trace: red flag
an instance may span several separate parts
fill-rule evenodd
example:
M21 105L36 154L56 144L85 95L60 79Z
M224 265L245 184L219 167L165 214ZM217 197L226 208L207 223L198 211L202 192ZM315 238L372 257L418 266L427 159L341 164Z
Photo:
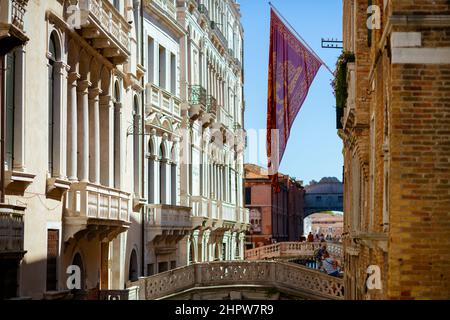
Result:
M294 34L283 22L273 9L271 9L271 20L269 66L267 133L267 150L269 173L275 193L280 191L278 180L278 169L283 157L293 123L307 96L310 86L322 64L322 63Z

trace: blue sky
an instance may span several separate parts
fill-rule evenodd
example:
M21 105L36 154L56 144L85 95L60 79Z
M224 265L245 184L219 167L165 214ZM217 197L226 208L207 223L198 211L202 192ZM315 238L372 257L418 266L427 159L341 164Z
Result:
M307 184L312 180L318 180L326 176L334 176L341 180L343 163L342 148L342 142L337 135L335 120L335 101L330 82L333 76L322 66L312 86L292 129L290 139L282 162L280 171L302 180ZM267 101L268 49L269 44L270 8L267 0L240 0L245 37L245 98L246 102L245 125L246 129L266 130ZM321 38L342 38L342 2L338 0L271 0L275 6L329 67L333 70L341 50L321 48ZM259 157L260 165L266 166L266 160ZM247 162L250 159L247 153Z

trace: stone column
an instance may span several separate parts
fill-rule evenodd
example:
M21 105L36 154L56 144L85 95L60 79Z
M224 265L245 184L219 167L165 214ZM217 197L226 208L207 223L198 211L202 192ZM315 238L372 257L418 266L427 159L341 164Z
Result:
M123 147L122 140L122 104L118 102L114 103L114 128L113 132L114 140L114 148L115 152L114 157L114 188L118 189L122 189L123 185L122 166Z
M245 240L246 236L245 232L240 232L242 233L239 233L239 251L241 260L244 260L245 258Z
M237 246L236 232L233 232L230 238L230 260L236 260L236 244Z
M77 107L77 82L80 77L79 73L73 72L68 75L68 86L69 84L68 93L69 91L68 100L68 119L67 123L68 137L67 141L68 155L68 163L67 167L68 171L68 177L71 182L75 182L78 181L77 168Z
M191 238L193 243L192 247L194 248L194 253L193 255L194 263L197 263L199 260L198 248L199 232L198 230L195 230L192 235Z
M114 151L113 147L114 137L114 107L110 95L101 95L99 99L100 109L100 120L101 118L100 126L100 181L101 185L106 186L113 188L114 187L114 183L113 179L114 175L114 165L113 167L114 159Z
M89 91L90 117L90 178L91 182L96 184L100 184L100 128L101 124L100 121L99 98L99 94L101 93L101 89L97 88L91 88Z
M84 80L78 82L78 100L81 112L79 116L78 139L78 145L79 157L78 161L79 167L79 180L83 182L89 182L89 110L88 89L91 85L90 81Z

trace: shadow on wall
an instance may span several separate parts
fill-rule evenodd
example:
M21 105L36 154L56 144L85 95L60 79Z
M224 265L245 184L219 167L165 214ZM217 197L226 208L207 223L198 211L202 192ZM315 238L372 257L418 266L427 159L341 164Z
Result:
M124 284L120 284L117 278L112 282L118 284L112 287L119 290L100 290L100 286L102 271L102 262L108 262L109 258L102 257L102 242L100 242L99 237L91 238L84 237L76 241L72 238L68 243L58 244L54 249L49 241L47 256L35 261L29 261L26 253L19 267L7 263L4 259L0 260L0 284L2 284L0 291L0 299L69 300L97 300L102 298L105 292L114 292L124 298L129 294L125 290L121 290L120 285L124 288L127 281L136 281L141 274L140 247L142 228L140 219L141 213L132 213L131 218L132 223L129 230L134 233L133 238L124 233L126 240L125 261L119 262L124 265L123 276ZM73 270L73 266L79 267L80 275L80 290L74 289L68 286L68 278L78 272ZM110 269L118 270L117 261L113 260L113 265ZM75 284L74 277L72 277L70 283ZM5 288L11 288L8 292ZM108 272L108 276L113 272Z

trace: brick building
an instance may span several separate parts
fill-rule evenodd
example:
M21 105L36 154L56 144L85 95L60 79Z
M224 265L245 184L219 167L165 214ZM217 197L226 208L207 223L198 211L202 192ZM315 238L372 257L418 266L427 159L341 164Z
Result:
M273 241L279 242L286 241L298 241L303 233L303 212L304 190L302 183L286 175L279 174L279 181L281 188L281 192L277 194L273 192L270 180L265 169L253 164L246 164L244 169L245 173L245 205L250 211L250 218L251 228L248 237L248 241L252 247L269 244Z
M450 3L445 0L391 1L372 0L369 4L376 5L372 9L375 24L373 28L367 28L368 0L344 0L344 50L354 54L355 60L347 63L346 69L348 98L342 111L340 135L343 140L345 168L344 177L345 247L346 297L350 299L450 299L450 162ZM366 290L367 268L372 264L381 267L382 290ZM378 8L381 14L377 20Z

